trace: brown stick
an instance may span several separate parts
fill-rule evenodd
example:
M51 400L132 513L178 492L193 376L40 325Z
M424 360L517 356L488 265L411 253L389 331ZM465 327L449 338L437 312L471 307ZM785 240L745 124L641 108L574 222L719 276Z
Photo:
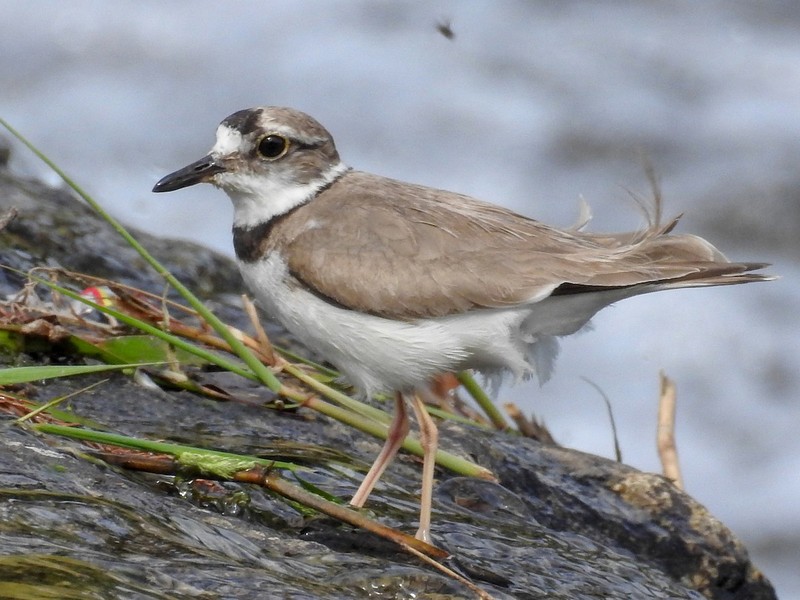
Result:
M232 479L252 483L257 483L285 497L317 510L334 518L379 535L384 538L395 542L406 548L412 548L435 559L442 559L450 556L448 552L423 541L371 520L354 510L331 502L287 482L278 475L271 473L266 469L257 468L236 473Z
M660 375L660 391L657 436L657 445L664 475L671 480L680 489L684 489L675 440L676 388L674 382L667 377L662 371Z
M275 364L275 357L272 345L267 335L262 326L257 314L256 308L254 304L245 293L241 297L244 309L254 328L261 353L268 359L268 364L272 365Z

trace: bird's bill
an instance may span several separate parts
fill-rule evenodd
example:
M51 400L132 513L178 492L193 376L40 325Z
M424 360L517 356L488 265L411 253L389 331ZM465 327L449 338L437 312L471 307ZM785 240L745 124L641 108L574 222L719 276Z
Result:
M191 164L163 177L153 188L153 192L166 192L173 191L194 185L199 183L208 182L214 175L224 171L225 169L212 155L208 155Z

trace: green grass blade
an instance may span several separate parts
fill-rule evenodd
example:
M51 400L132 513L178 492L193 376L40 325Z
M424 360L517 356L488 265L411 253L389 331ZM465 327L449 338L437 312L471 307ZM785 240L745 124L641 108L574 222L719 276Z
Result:
M197 468L203 472L229 478L231 473L249 469L256 466L293 471L308 469L293 463L200 448L171 443L150 441L117 434L80 428L48 424L38 424L32 427L40 432L79 440L124 447L174 456L182 465Z
M95 365L47 366L13 367L0 370L0 385L8 385L33 382L41 380L108 371L147 366L160 363L134 363L118 365Z
M505 419L502 414L486 393L480 386L469 371L461 371L455 375L458 380L481 408L488 417L496 429L501 430L505 430L509 427Z
M103 379L73 392L56 398L50 401L36 407L30 412L15 420L15 424L20 424L33 418L42 413L47 413L56 418L52 411L59 405L71 398L75 397L108 382L108 379Z

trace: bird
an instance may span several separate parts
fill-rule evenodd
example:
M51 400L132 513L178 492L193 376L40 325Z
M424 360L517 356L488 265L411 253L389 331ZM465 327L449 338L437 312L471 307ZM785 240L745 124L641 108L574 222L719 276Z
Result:
M660 195L646 227L626 233L590 233L582 226L561 229L466 195L404 182L353 169L341 160L331 134L316 119L292 107L262 106L234 112L218 125L215 144L206 156L160 179L152 191L167 192L206 182L226 192L233 204L233 246L240 273L264 311L336 367L361 394L393 394L395 409L384 446L350 502L356 508L362 507L411 428L405 403L408 399L419 424L423 463L418 539L430 542L432 492L438 429L419 398L439 374L472 369L495 381L509 373L519 380L536 375L542 382L550 377L560 338L581 331L599 310L620 300L654 291L749 283L773 278L758 272L766 263L730 262L715 246L699 236L673 233L679 218L661 223Z

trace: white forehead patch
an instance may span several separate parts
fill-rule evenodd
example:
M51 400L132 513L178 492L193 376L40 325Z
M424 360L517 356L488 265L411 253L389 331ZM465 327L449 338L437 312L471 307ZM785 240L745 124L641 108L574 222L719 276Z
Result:
M243 137L239 131L223 124L217 128L216 137L216 142L210 153L214 156L226 156L243 149Z

